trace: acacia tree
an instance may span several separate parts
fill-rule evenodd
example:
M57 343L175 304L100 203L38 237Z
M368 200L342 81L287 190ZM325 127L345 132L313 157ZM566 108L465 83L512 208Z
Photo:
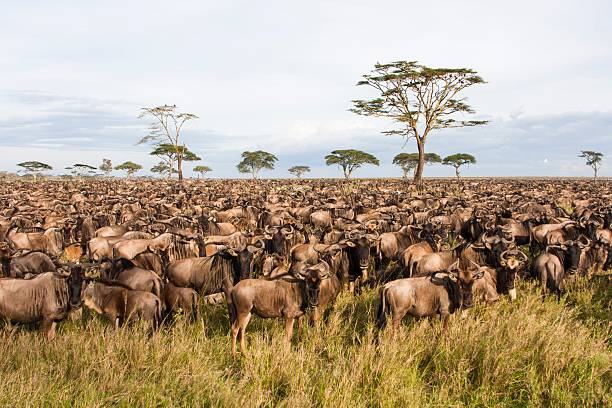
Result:
M127 161L115 167L115 170L119 170L126 171L127 175L129 179L133 174L142 169L142 166L133 162L129 161Z
M444 158L442 162L443 165L449 165L454 167L457 179L460 180L460 167L466 164L475 164L476 162L475 157L469 154L461 153L450 155Z
M154 173L158 173L161 175L166 175L167 178L170 179L172 175L177 173L176 169L164 161L160 161L159 163L150 169L150 171Z
M253 178L257 178L259 171L266 169L273 170L276 161L278 160L276 156L270 153L259 150L257 151L246 151L241 154L242 160L237 166L238 171L241 173L252 173Z
M335 150L325 157L326 165L337 165L343 170L344 178L349 179L353 171L365 164L379 165L379 160L374 156L368 153L359 150L350 149L346 150Z
M95 173L96 167L85 164L79 163L77 163L70 167L67 167L64 169L71 170L72 174L77 177L82 177L88 174L90 175L94 175Z
M392 163L398 166L402 169L403 173L403 178L407 178L410 171L411 171L417 168L419 161L419 153L401 153L395 156ZM426 153L425 158L425 164L441 163L441 159L439 155L435 153Z
M586 159L586 165L592 167L594 171L594 181L597 177L598 170L601 165L603 154L599 152L591 151L581 151L581 155L578 156Z
M19 170L19 172L23 172L27 174L32 175L35 182L38 175L45 171L53 170L52 166L48 165L48 164L36 161L25 161L27 162L18 163L17 166L22 167L23 170Z
M103 159L101 165L97 168L100 170L104 173L106 177L110 177L111 174L113 170L112 161L109 159Z
M178 170L175 170L175 165L178 161L178 157L177 152L178 151L183 161L198 161L202 159L196 155L196 154L190 151L187 147L183 145L176 148L172 144L162 143L156 146L150 154L159 157L168 167L172 169L167 171L170 178L172 174L178 174Z
M194 172L199 173L198 178L204 178L205 174L212 171L212 168L208 167L210 166L202 165L197 165L199 166L195 166L193 169Z
M179 181L183 179L182 165L187 149L181 142L181 130L186 122L198 118L195 114L189 113L183 113L178 111L176 105L163 105L158 107L148 108L143 108L139 117L151 116L155 120L149 128L149 133L138 142L138 144L153 142L158 145L165 143L171 145L175 152Z
M310 166L300 165L298 166L294 166L288 169L288 172L294 175L299 179L300 179L303 174L311 171Z
M352 112L361 115L389 118L400 125L399 129L382 132L389 135L401 135L408 141L412 137L416 138L419 159L414 176L415 183L420 184L424 167L426 162L425 145L431 131L442 129L481 125L488 122L481 120L458 120L454 118L455 114L475 113L473 109L466 103L466 98L460 98L459 93L470 86L486 82L475 71L463 68L432 68L420 65L415 61L399 61L384 64L376 63L370 74L363 75L363 79L357 83L358 86L365 85L372 87L381 93L379 97L369 100L353 100Z

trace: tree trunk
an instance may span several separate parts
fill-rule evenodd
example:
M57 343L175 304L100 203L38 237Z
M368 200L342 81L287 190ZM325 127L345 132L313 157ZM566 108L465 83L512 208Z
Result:
M416 169L414 173L414 183L419 186L422 182L422 177L423 171L425 164L425 153L424 142L421 141L417 139L417 144L419 156L419 161Z
M456 176L459 182L460 179L460 175L459 166L455 166L455 167Z
M178 156L180 157L177 157L177 164L178 176L178 180L181 181L183 180L182 163L182 157Z
M594 167L594 180L598 179L597 178L597 174L598 170L597 167Z

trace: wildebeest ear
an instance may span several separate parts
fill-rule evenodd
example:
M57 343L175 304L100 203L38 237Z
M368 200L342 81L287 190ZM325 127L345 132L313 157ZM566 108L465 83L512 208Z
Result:
M351 241L347 240L345 243L346 245L350 247L354 247L356 246L355 243L354 243Z
M483 278L485 272L483 268L479 268L478 272L474 275L474 279L479 279Z
M454 282L458 281L457 280L457 275L454 273L449 271L448 275L449 279L453 281Z

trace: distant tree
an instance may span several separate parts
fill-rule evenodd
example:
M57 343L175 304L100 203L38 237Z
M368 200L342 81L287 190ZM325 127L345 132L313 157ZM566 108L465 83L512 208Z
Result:
M169 177L170 178L172 174L178 174L178 171L175 171L175 165L178 161L177 150L182 157L182 161L198 161L202 159L192 152L185 146L179 146L176 149L173 145L165 143L160 144L156 145L152 152L149 154L159 157L162 161L166 163L169 168L173 169L172 171L168 171Z
M96 167L85 164L77 163L70 167L66 167L65 169L70 170L73 175L77 177L82 177L86 175L95 175L96 171Z
M130 161L127 161L115 167L115 170L126 171L127 175L128 178L132 176L133 174L142 169L142 166L138 164L134 163Z
M298 178L302 178L300 177L305 173L310 172L310 166L300 165L298 166L294 166L288 169L288 172L294 175Z
M101 165L97 168L102 171L106 177L110 177L111 174L113 170L112 161L109 159L103 159Z
M393 164L398 166L402 169L403 173L403 178L407 178L410 171L411 171L417 168L419 161L419 153L400 153L393 158ZM439 155L435 153L425 153L425 164L441 163L441 159Z
M212 171L212 168L208 167L210 166L202 165L197 165L199 166L195 166L193 169L194 172L199 173L198 178L204 178L205 174Z
M460 179L460 170L459 170L462 165L469 164L475 164L476 162L475 157L469 154L461 153L450 155L444 158L442 162L443 165L449 165L454 167L456 175L458 180Z
M149 128L149 134L142 138L138 143L139 144L150 142L157 144L161 144L164 142L170 145L174 148L179 180L183 179L182 165L185 155L188 150L180 138L182 128L187 121L199 118L195 114L187 113L182 113L178 111L176 105L164 105L151 108L143 108L139 117L143 117L150 116L154 118L154 122Z
M581 151L581 155L579 157L586 159L586 165L592 167L594 171L594 179L598 178L597 177L598 169L600 168L603 156L604 156L602 153L593 151Z
M16 165L24 169L18 171L21 172L32 175L35 181L36 181L38 175L45 171L53 170L53 168L48 164L36 161L26 161L28 162L23 162Z
M270 153L259 150L254 152L247 151L243 152L241 156L243 160L237 165L237 168L240 173L252 173L253 178L257 178L259 171L266 169L273 170L276 161L278 160L276 156Z
M407 140L412 137L416 139L419 156L419 160L414 176L415 183L420 184L425 163L425 145L430 132L439 129L481 125L488 122L480 120L454 120L455 114L475 113L466 102L466 98L458 98L460 92L473 85L485 82L474 70L462 68L432 68L420 65L415 61L398 61L384 64L377 63L370 74L363 75L363 79L357 85L367 85L380 92L380 96L371 100L353 100L352 112L362 115L388 118L402 125L400 129L382 132L389 135L401 135Z
M379 160L374 156L368 153L359 150L350 149L346 150L335 150L325 157L326 165L337 165L343 170L344 178L349 179L353 171L365 164L379 165Z
M164 175L169 179L171 178L172 174L176 174L177 173L176 169L175 169L166 162L164 161L160 161L159 163L150 169L151 172L161 174L159 175Z

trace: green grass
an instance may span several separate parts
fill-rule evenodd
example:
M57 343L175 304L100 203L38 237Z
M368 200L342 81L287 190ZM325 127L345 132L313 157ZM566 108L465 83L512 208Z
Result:
M372 322L377 303L377 290L365 291L355 297L343 292L322 328L304 328L288 351L284 346L282 324L279 320L253 318L247 330L248 354L233 361L229 350L228 323L224 307L203 306L203 321L196 324L177 323L150 338L143 327L124 328L116 332L98 318L62 323L55 342L45 344L38 332L21 327L6 327L0 331L0 406L32 407L51 406L250 406L419 407L523 407L532 406L567 407L611 406L611 368L610 274L590 279L582 278L570 283L567 294L559 303L554 296L542 300L534 283L520 284L518 302L512 303L505 299L490 307L476 306L465 319L453 314L447 336L441 337L439 319L406 320L393 339L387 334L379 335Z

